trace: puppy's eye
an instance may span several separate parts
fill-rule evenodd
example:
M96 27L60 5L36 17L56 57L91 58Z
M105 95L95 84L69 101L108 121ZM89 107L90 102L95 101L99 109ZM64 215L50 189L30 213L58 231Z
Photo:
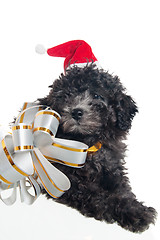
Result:
M105 99L101 96L97 94L94 94L94 99L103 100Z

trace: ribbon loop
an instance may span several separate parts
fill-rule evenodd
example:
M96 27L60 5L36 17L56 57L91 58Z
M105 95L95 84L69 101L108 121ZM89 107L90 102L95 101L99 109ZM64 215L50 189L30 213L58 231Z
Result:
M23 105L22 110L18 116L16 120L16 124L21 123L31 124L32 123L37 112L41 110L44 106L42 105L38 105L34 102L25 102Z
M70 188L70 182L68 178L61 172L52 165L47 160L39 150L35 148L34 151L34 155L33 159L34 165L35 170L41 182L48 193L54 198L60 197L62 194Z
M17 190L16 192L17 188L17 183L15 183L11 188L10 190L10 184L6 189L3 185L3 188L0 183L0 199L7 205L11 205L15 203L16 199L16 194ZM11 192L10 196L6 197L3 197L3 192L1 191L6 191L8 190L12 191Z
M19 179L19 180L24 178L24 176L27 176L27 173L23 172L15 162L14 160L15 160L13 156L14 147L13 146L12 136L10 135L6 135L6 137L1 141L0 148L0 178L3 183L10 185L18 181L16 180Z
M34 203L33 202L39 197L39 196L41 192L40 187L37 181L32 176L28 177L28 180L26 179L21 180L19 184L20 190L21 201L24 202L29 205ZM29 189L31 188L31 186L34 191L34 195L33 196L30 192L29 194L28 188ZM27 183L31 184L27 187Z
M57 162L64 165L69 165L67 166L73 167L80 168L84 166L85 161L87 153L88 146L86 144L76 141L68 140L64 139L54 138L52 144L52 145L43 146L40 150L47 159L52 162Z
M55 136L59 125L60 118L61 118L59 114L56 112L52 110L42 110L37 113L34 120L33 127L34 142L36 146L39 146L48 145L52 143L52 139L51 137Z

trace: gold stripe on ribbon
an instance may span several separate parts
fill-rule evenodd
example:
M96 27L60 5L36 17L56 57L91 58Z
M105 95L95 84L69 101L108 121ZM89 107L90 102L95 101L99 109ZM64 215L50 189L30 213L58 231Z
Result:
M23 119L24 119L25 112L21 115L19 123L23 123ZM25 102L24 105L23 109L21 110L23 111L27 108L27 104L29 103ZM18 119L18 118L17 117L17 119Z
M55 196L48 190L43 181L35 167L34 163L33 165L35 170L39 178L43 185L43 186L50 195L54 198L59 198Z
M42 109L42 107L40 106L38 111L41 111Z
M38 128L34 128L33 131L33 132L38 131L43 131L48 133L52 136L54 136L54 135L49 129L42 127L36 127Z
M50 111L41 111L37 113L35 117L40 116L38 115L46 114L54 116L58 121L60 121L60 117L55 113Z
M84 162L83 164L76 164L64 161L54 158L47 156L43 156L46 158L51 162L56 162L70 166L76 167L80 167L84 166Z
M2 175L0 175L0 179L7 184L9 184L9 187L12 183L13 185L13 183L4 178Z
M12 131L17 130L21 129L20 128L20 126L13 126L12 129Z
M17 125L19 126L14 126L12 127L12 131L17 130L19 130L21 128L26 129L30 129L31 131L32 127L31 125L22 125L24 126Z
M13 161L12 158L9 153L5 144L4 139L2 141L2 146L5 154L10 163L14 169L24 176L28 177L27 176L29 175L27 174L17 167Z
M18 146L14 147L14 151L23 150L32 150L33 148L33 146L31 145L26 146L28 145L24 146Z
M56 143L52 143L53 146L67 150L77 152L87 152L87 149L78 149L64 146L61 145Z
M36 158L40 166L48 178L49 180L56 189L62 192L65 192L56 186L56 185L52 180L46 171L42 164L37 156L38 155L34 152ZM40 176L40 175L37 170L34 164L33 162L33 165L36 172L44 187L47 191L52 197L57 198L57 197L52 194L48 189Z

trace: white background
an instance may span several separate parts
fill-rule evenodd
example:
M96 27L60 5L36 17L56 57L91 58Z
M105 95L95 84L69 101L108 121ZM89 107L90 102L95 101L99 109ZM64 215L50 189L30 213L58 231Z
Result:
M159 142L160 128L159 97L160 75L159 71L160 57L160 10L159 1L153 0L120 0L100 1L88 0L73 1L35 0L10 0L4 1L0 0L0 7L0 124L7 125L17 114L24 101L33 101L37 98L45 96L48 92L48 85L52 84L53 80L58 77L63 70L63 59L50 57L46 55L41 56L35 53L34 49L36 44L41 43L47 48L57 45L66 41L77 39L83 39L91 45L94 53L104 69L119 76L130 94L134 97L139 107L139 113L135 118L128 139L127 165L132 188L140 201L144 201L146 205L155 207L160 213L160 197ZM97 221L93 219L87 219L74 210L47 200L42 195L33 206L28 206L21 204L19 198L13 206L9 207L0 202L0 238L4 240L14 239L19 240L35 239L78 240L118 239L127 240L158 240L160 225L159 218L154 226L142 234L134 234L124 230L115 224L109 225Z

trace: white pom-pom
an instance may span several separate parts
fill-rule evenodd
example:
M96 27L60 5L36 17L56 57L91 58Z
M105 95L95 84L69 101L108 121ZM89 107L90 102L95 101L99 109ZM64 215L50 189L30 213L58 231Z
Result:
M39 44L35 47L35 51L39 54L45 54L46 52L46 50L44 46L40 44Z

